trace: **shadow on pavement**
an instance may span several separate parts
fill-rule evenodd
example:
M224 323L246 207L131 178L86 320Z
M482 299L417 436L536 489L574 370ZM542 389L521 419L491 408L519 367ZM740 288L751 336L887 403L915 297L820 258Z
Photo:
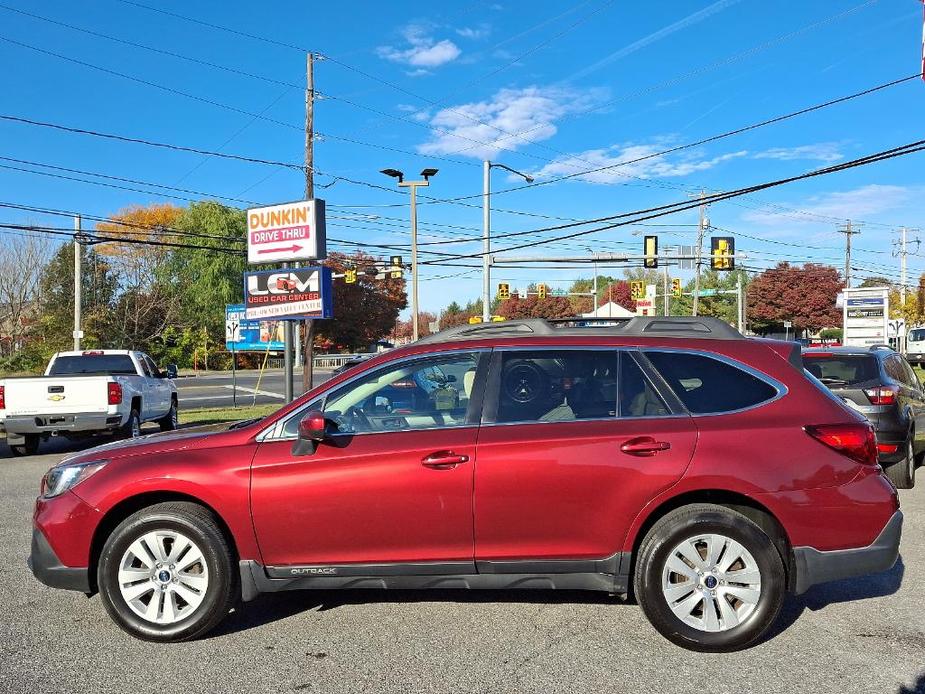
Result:
M897 690L897 694L925 694L925 671L922 674L918 676L914 683L909 687L903 685Z
M896 593L900 587L906 570L901 555L894 566L888 571L876 574L826 583L811 587L805 594L798 596L788 595L776 624L761 641L766 641L774 638L796 622L804 610L819 611L832 604L887 596Z

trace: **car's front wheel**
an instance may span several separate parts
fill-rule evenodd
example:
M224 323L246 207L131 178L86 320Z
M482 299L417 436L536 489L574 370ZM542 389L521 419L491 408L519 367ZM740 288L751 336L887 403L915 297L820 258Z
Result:
M634 589L638 600L648 619L661 634L676 644L692 650L714 652L728 652L748 647L760 639L774 623L782 606L786 586L784 566L780 555L773 542L761 528L742 514L727 508L710 504L693 504L670 512L653 526L641 544L634 577Z
M186 502L167 502L142 509L126 519L114 530L104 545L98 565L97 578L101 599L110 617L126 632L145 640L166 642L192 639L209 631L225 618L233 603L237 583L229 546L212 513L200 506Z

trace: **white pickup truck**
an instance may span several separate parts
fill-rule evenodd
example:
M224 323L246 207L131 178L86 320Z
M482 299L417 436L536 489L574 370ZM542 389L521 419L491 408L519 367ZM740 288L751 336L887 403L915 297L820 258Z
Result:
M75 437L101 433L113 433L128 437L139 436L142 422L157 421L163 431L176 429L177 425L178 396L175 384L176 366L168 366L163 373L148 355L140 352L121 350L59 352L52 357L42 377L13 378L0 380L0 432L5 431L8 443L14 455L35 455L42 439L59 435Z

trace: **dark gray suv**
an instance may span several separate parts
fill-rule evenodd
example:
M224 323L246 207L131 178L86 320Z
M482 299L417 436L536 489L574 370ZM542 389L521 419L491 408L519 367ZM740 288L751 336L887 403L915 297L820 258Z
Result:
M877 346L867 349L858 347L812 348L803 351L804 367L848 405L868 418L876 432L880 464L897 488L908 489L914 486L915 471L925 455L925 392L914 370L903 356L886 346Z

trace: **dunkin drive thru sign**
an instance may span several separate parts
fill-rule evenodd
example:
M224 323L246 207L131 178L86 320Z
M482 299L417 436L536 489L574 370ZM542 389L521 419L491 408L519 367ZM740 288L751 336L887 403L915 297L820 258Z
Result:
M249 264L260 264L322 259L326 257L325 222L325 205L323 200L314 199L247 210L247 255Z

